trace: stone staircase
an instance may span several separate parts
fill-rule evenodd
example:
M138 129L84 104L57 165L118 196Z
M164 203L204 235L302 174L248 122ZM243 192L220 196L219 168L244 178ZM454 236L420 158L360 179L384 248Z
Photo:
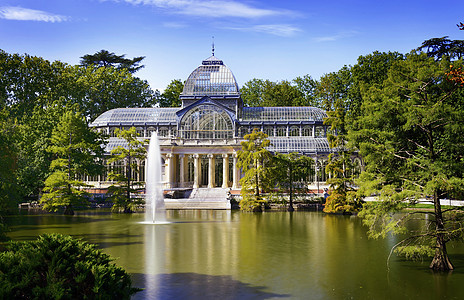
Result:
M166 209L231 209L230 201L227 198L228 193L229 189L217 188L200 188L198 189L194 189L188 198L180 199L165 199L165 205Z

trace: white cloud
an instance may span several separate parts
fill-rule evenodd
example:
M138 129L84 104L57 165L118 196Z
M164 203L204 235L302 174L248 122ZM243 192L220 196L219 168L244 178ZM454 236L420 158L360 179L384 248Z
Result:
M228 29L243 31L256 32L270 34L284 37L288 37L293 36L302 30L292 25L284 24L264 24L262 25L256 25L249 27L229 27Z
M176 29L188 27L188 25L184 23L178 22L164 22L163 25L164 27L169 28L174 28Z
M69 18L65 16L58 15L38 10L29 9L20 7L4 6L6 7L0 7L0 18L10 20L31 21L54 22L60 22L67 21Z
M348 38L356 35L359 33L356 31L345 31L347 32L342 32L334 35L321 37L314 38L314 41L319 42L329 42L338 40L344 38Z
M208 0L204 1L196 0L123 0L126 2L135 5L150 5L165 9L172 10L176 13L187 15L196 16L216 18L225 17L254 18L274 16L285 15L289 15L294 14L287 10L268 9L255 7L233 0Z

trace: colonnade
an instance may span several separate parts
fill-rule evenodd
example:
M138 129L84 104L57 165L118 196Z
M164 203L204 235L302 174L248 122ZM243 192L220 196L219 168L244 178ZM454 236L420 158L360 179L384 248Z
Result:
M164 165L164 187L168 189L173 188L182 188L186 187L199 188L201 185L202 156L207 155L207 177L208 175L207 187L212 188L216 187L216 160L219 156L222 160L222 185L219 187L226 188L239 189L240 170L237 166L237 154L235 153L224 153L214 154L210 153L206 154L201 153L187 154L179 153L181 154L168 153L163 156L165 162ZM188 163L189 155L193 161L193 170L189 170ZM232 178L230 178L229 158L232 157ZM194 179L189 181L188 178Z

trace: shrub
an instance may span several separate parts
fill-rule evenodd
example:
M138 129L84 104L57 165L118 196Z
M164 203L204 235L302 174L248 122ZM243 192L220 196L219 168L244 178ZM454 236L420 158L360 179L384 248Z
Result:
M94 245L59 234L43 234L37 240L21 242L10 242L5 252L0 253L0 299L129 299L131 295L141 290L132 286L131 278L125 270L112 263L112 259L109 255L105 254Z

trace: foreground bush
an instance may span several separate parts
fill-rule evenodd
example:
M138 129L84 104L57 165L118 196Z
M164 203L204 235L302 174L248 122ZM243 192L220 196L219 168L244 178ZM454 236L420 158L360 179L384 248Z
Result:
M16 242L10 242L5 252L0 253L0 299L129 299L132 294L140 290L132 287L129 274L119 267L111 263L112 259L109 255L103 253L94 245L59 234L43 234L36 241Z

